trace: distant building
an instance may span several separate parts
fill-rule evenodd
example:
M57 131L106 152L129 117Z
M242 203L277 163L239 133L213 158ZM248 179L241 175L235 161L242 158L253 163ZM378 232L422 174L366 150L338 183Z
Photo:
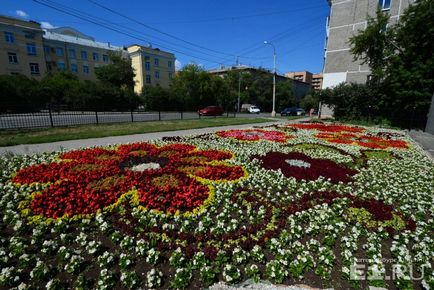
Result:
M40 24L32 21L25 21L10 17L0 16L0 74L20 74L38 79L45 75L46 71L43 44L43 37L44 31L41 29Z
M132 45L127 48L132 64L136 74L135 79L135 86L134 91L140 94L144 86L155 85L159 85L162 87L168 87L172 78L175 76L175 55L171 53L163 51L157 48L153 48L139 45Z
M330 15L327 20L327 32L325 58L325 64L323 72L323 88L327 88L335 86L343 82L365 83L370 75L369 66L366 64L362 65L360 61L355 61L350 51L350 37L356 34L367 27L368 16L375 17L376 12L378 7L390 15L390 23L392 24L397 22L404 11L410 4L414 3L415 0L328 0L330 7Z
M62 28L50 29L45 32L44 39L44 50L47 72L58 71L68 71L76 75L81 80L96 80L95 69L99 67L110 63L110 54L115 53L123 54L125 58L129 55L120 47L113 46L109 43L96 42L94 38L83 34L73 28L67 27L60 27Z
M292 81L293 85L293 91L294 95L298 98L302 98L307 95L307 94L311 88L311 84L298 80L289 78L283 75L278 75L277 73L276 78L276 82L287 81ZM212 74L219 75L224 75L231 71L242 71L254 74L264 73L269 74L274 74L272 72L267 70L246 66L233 66L231 67L222 67L218 69L211 70L207 71Z
M313 74L312 79L312 88L316 91L318 91L322 89L323 83L323 73L319 73L317 74Z
M285 74L285 76L292 79L310 84L314 90L318 90L317 91L322 89L322 81L323 77L322 73L316 74L312 74L311 72L307 71L302 71L300 72L289 72Z
M96 80L95 69L110 63L110 54L117 53L126 58L131 58L132 64L136 74L135 92L140 93L144 85L160 85L168 88L171 78L175 75L175 55L171 53L162 51L160 49L136 45L130 46L126 49L106 43L96 41L93 37L86 35L71 27L63 27L43 30L40 24L34 21L28 21L0 15L0 74L20 74L40 80L47 72L66 71L73 73L81 80Z

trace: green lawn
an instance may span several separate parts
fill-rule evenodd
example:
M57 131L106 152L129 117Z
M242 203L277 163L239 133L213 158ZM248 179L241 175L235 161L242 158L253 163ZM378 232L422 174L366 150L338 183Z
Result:
M6 130L0 131L0 146L9 146L21 144L30 144L45 143L57 141L113 136L158 132L180 130L220 126L270 122L270 119L262 118L201 118L203 119L187 120L159 121L155 121L128 123L105 124L95 125L85 125L70 127L38 129ZM287 119L294 119L292 118L284 118Z

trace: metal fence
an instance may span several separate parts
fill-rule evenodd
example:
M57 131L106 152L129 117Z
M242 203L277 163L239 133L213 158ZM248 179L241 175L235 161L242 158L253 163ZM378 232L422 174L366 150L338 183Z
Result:
M90 124L100 124L115 123L134 122L172 120L195 119L212 117L200 117L197 112L174 112L152 111L139 111L135 110L127 111L54 111L49 109L40 112L28 113L4 113L0 114L0 129L14 129L37 128L49 128L70 126ZM232 117L236 114L227 112L222 117Z

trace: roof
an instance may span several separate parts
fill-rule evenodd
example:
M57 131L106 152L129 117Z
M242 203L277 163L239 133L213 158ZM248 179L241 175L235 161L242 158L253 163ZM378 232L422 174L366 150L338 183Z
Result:
M93 38L89 39L88 35L87 38L82 38L78 36L72 36L70 35L53 32L53 30L46 30L44 35L43 36L44 39L64 42L87 46L99 48L116 51L119 50L123 50L123 48L122 47L114 46L109 43L99 42L93 40Z

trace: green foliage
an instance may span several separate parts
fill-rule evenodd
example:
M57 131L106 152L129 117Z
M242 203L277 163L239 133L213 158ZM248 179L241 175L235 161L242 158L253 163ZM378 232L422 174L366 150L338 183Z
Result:
M41 93L41 88L36 80L30 79L23 75L0 75L0 112L16 111L20 112L33 111L43 108L47 98Z
M414 109L420 111L420 115L425 115L428 111L434 89L434 43L434 9L432 0L420 0L411 5L403 14L397 24L385 26L390 21L386 12L378 11L375 18L369 18L367 28L350 39L354 56L370 66L372 73L369 84L376 91L374 95L366 95L370 98L374 96L379 108L390 110ZM362 115L362 111L356 108L350 116L355 119ZM339 109L343 105L335 99L333 105ZM379 117L391 118L380 111ZM347 109L353 109L349 104L345 104ZM339 112L337 116L341 118L343 112Z
M371 85L357 84L341 84L331 89L329 88L321 91L321 99L332 106L334 110L334 115L336 119L362 119L369 116L369 115L373 109L378 109L379 104L376 98L377 92L375 87Z
M131 65L131 60L123 58L118 54L111 54L110 57L111 63L107 65L102 66L95 69L95 73L97 77L101 82L112 85L118 88L125 90L133 90L134 86L134 78L135 74L133 69Z

